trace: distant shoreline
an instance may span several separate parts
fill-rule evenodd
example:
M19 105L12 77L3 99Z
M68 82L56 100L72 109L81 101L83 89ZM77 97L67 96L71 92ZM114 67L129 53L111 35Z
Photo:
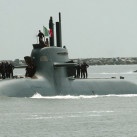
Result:
M83 59L85 58L79 59L72 59L73 61L78 63L85 62L89 65L130 65L137 64L137 57L118 57L116 58L89 58Z
M85 62L89 65L132 65L137 64L137 57L118 57L116 58L85 58L71 59L72 60L77 63L80 63ZM13 65L19 66L26 65L25 61L23 60L15 59L14 61L10 60L3 60L3 62L9 61L7 62L13 62ZM2 60L1 61L2 63Z

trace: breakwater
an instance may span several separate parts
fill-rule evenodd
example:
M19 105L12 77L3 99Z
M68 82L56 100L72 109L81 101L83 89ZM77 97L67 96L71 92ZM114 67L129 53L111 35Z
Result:
M137 64L137 57L118 57L116 58L85 58L73 59L74 62L76 62L80 63L85 61L86 62L90 65L122 65L133 64Z
M90 65L122 65L133 64L137 64L137 57L118 57L116 58L85 58L71 59L72 60L75 62L80 63L84 62L84 61ZM17 65L26 65L25 61L23 60L15 59L14 61L10 60L3 60L5 63L5 61L12 62L14 62L12 63L16 66Z

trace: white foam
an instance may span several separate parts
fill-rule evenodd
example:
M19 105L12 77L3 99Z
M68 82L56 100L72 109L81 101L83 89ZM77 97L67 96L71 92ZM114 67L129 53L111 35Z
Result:
M117 94L112 94L110 95L106 95L104 96L111 97L115 96L118 97L137 97L137 94L123 94L115 95Z
M108 75L113 74L134 74L134 72L132 71L128 71L130 72L107 72L95 73L92 74L100 74L105 75L103 74L107 75L110 74Z
M38 93L34 94L31 98L40 99L88 99L93 98L108 97L137 97L137 94L122 94L116 95L116 94L102 95L84 95L76 96L68 95L62 96L64 95L60 96L43 96Z
M58 119L71 118L75 118L88 117L92 117L101 116L103 115L95 114L91 114L87 115L68 115L54 116L40 116L28 118L25 119L32 119L36 120L47 119Z
M60 96L42 96L38 93L34 94L31 98L36 98L41 99L39 98L52 99L74 99L87 98L95 98L99 96L97 95L92 95L88 96L86 95L74 96L68 95L62 96L64 95Z

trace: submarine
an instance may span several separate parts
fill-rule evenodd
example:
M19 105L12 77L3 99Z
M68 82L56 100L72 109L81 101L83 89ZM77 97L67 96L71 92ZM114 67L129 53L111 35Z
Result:
M59 13L59 20L56 24L56 45L55 47L54 40L54 26L53 19L51 16L49 22L49 27L53 32L53 36L49 38L50 40L50 46L46 47L42 44L33 44L33 48L30 56L24 56L27 66L31 66L33 67L32 72L30 77L28 77L17 79L2 80L0 83L0 96L17 97L31 97L35 94L37 93L43 96L72 95L76 96L83 95L98 95L121 94L137 94L137 84L134 82L129 81L124 79L116 79L112 78L108 79L103 78L99 79L95 78L81 79L74 78L74 74L75 72L74 68L78 64L71 61L68 56L68 50L64 47L62 45L61 22L61 13ZM17 66L15 66L15 68L20 68Z

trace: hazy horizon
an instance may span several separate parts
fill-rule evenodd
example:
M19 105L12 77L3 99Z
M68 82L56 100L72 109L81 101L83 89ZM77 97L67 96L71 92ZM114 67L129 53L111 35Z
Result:
M136 57L137 55L137 5L137 1L133 0L120 1L116 0L83 0L79 1L77 0L73 1L71 0L67 1L59 0L58 1L52 0L42 0L36 1L28 0L15 0L11 1L5 0L0 0L0 15L1 19L0 24L0 48L1 46L0 55L0 60L12 59L13 60L18 58L22 59L26 56L30 55L32 48L32 44L38 43L36 36L38 33L38 29L42 30L43 25L48 28L49 19L51 15L54 22L58 21L58 13L61 12L62 16L62 43L68 48L70 58L97 58L102 57L106 58L117 57Z

